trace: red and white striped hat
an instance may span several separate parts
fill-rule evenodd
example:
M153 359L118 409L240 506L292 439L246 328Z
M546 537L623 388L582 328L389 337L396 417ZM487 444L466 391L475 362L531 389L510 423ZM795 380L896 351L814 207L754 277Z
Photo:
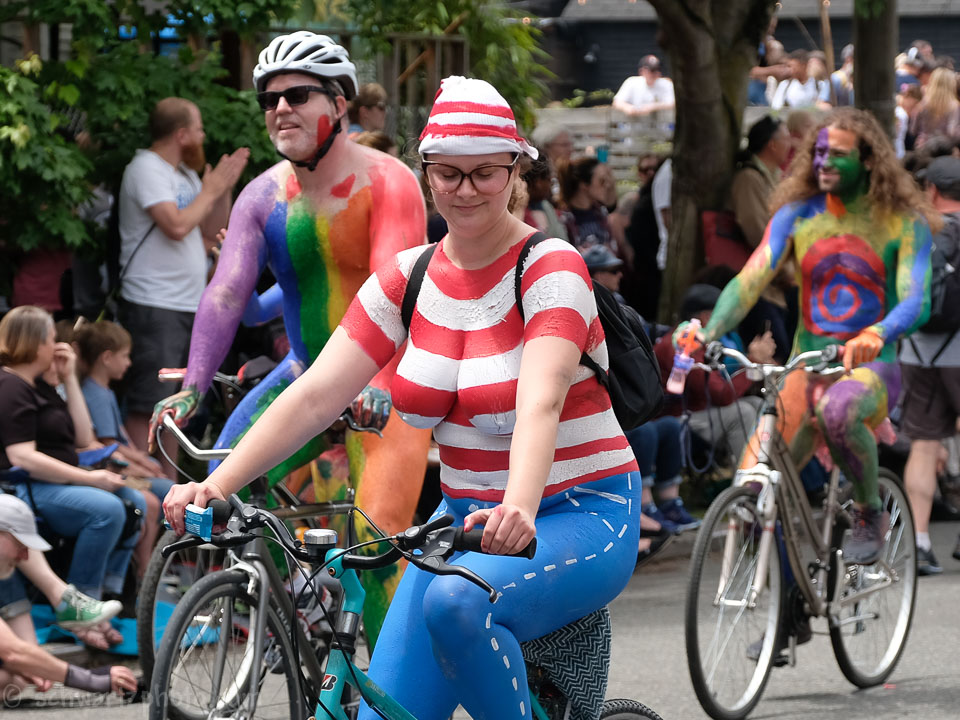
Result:
M451 76L442 81L427 123L420 137L419 151L421 155L433 153L448 155L479 155L503 152L516 153L525 153L535 160L539 152L518 134L514 115L508 103L493 86L485 81L457 76Z

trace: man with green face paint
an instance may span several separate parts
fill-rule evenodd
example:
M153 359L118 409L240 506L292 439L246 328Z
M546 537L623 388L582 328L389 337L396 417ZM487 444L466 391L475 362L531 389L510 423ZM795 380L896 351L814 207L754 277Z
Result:
M776 209L761 243L738 275L726 286L702 335L705 343L716 339L737 326L778 271L793 258L800 292L800 317L793 345L792 354L843 343L846 372L838 381L798 372L787 377L782 392L781 430L799 467L807 463L822 440L826 442L832 459L855 485L854 528L843 549L848 563L872 564L877 560L889 520L881 506L877 484L878 462L875 432L898 399L900 382L895 359L895 341L923 323L929 312L931 234L928 220L938 223L938 217L897 162L891 144L873 117L862 111L844 107L828 115L799 151L788 178L776 191L772 205ZM740 466L754 466L759 442L754 436Z

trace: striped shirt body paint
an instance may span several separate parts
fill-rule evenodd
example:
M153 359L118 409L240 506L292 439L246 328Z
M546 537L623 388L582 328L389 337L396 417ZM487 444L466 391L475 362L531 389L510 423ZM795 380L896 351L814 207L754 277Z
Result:
M586 266L577 250L563 240L551 239L534 246L526 261L521 286L524 317L516 310L514 269L523 243L519 243L481 270L464 270L455 266L444 253L443 240L428 267L410 325L409 340L391 387L394 405L405 421L417 427L432 427L440 448L442 489L449 497L501 501L507 483L510 445L515 419L517 382L524 342L543 336L563 337L585 351L603 368L608 368L607 351ZM617 422L608 397L591 371L580 365L561 412L555 456L544 493L545 498L569 487L637 469L635 458ZM364 284L340 324L380 367L385 366L408 337L401 320L400 308L408 277L423 248L416 248L399 253Z

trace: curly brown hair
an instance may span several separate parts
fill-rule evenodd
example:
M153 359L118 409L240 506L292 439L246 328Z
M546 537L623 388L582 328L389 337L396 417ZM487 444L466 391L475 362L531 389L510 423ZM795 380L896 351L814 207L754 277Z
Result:
M922 216L929 224L934 233L943 225L940 215L927 200L913 179L899 164L890 141L873 116L859 109L844 107L833 110L824 117L813 132L808 133L791 164L787 176L774 192L771 201L772 213L788 203L806 200L821 193L813 168L814 148L820 131L830 126L853 132L858 136L861 161L871 161L868 197L872 207L879 212Z

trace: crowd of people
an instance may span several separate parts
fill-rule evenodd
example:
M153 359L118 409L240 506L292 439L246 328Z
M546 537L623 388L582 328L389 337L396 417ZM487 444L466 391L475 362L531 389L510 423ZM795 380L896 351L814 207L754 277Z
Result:
M529 142L519 135L510 107L489 83L457 77L444 79L422 136L416 173L396 158L396 146L386 134L387 94L379 84L360 85L346 50L324 36L301 32L278 37L262 52L253 75L268 134L283 160L234 193L250 153L241 147L210 166L203 155L203 119L193 102L164 98L150 113L151 143L128 164L119 194L120 292L115 321L55 323L49 312L27 304L6 312L0 328L0 687L45 689L51 680L94 691L134 689L133 677L118 667L97 675L55 661L34 648L24 578L47 597L58 623L92 646L107 649L121 639L108 621L121 612L125 579L142 575L164 518L182 532L184 505L226 496L263 474L273 483L332 449L324 432L345 408L384 436L353 436L345 482L358 488L358 502L390 533L409 526L420 498L431 434L440 448L442 511L468 526L484 526L484 554L462 560L497 587L512 588L490 615L484 602L470 603L460 581L409 570L390 584L393 604L368 610L367 624L383 626L370 674L413 712L448 712L459 702L477 717L515 717L523 702L509 693L484 694L470 680L478 674L511 685L504 661L478 652L493 641L509 665L522 666L518 642L548 633L609 602L625 585L637 561L649 558L672 537L700 526L680 497L693 442L730 474L749 453L762 399L747 376L691 371L681 394L668 394L658 415L640 427L621 429L605 389L584 358L605 369L609 360L592 288L601 285L644 318L664 384L674 367L674 337L685 325L657 325L670 219L671 161L648 152L637 159L638 188L620 195L609 164L576 150L574 134L559 126L538 126ZM679 320L698 320L704 341L717 340L760 363L781 362L798 350L846 341L848 376L827 388L785 387L796 406L785 435L797 439L811 491L826 473L812 453L818 436L854 486L855 528L844 553L864 564L875 558L883 519L876 503L876 430L897 404L902 366L901 432L912 441L904 479L914 508L921 573L940 573L927 530L939 471L958 432L960 340L936 292L947 292L933 252L960 252L960 106L953 67L919 40L898 61L898 137L891 145L870 117L852 109L853 48L843 48L838 71L803 50L785 54L770 29L751 77L751 100L774 109L749 127L724 208L702 216L707 265L684 295ZM198 410L240 327L278 320L283 328L268 350L277 365L229 416L216 445L237 450L202 483L177 484L174 444L154 452L156 425L164 413L185 424ZM613 106L633 116L673 109L674 92L656 57L648 54L617 94ZM823 265L848 256L861 275L849 279L853 300L818 284ZM72 548L64 581L45 562L36 523ZM522 549L537 534L537 563L554 571L528 577L495 557ZM420 683L403 683L388 672L399 653L417 656ZM575 587L582 603L543 611L536 599ZM187 368L176 394L157 377L162 367ZM406 293L418 266L423 280L408 315Z

